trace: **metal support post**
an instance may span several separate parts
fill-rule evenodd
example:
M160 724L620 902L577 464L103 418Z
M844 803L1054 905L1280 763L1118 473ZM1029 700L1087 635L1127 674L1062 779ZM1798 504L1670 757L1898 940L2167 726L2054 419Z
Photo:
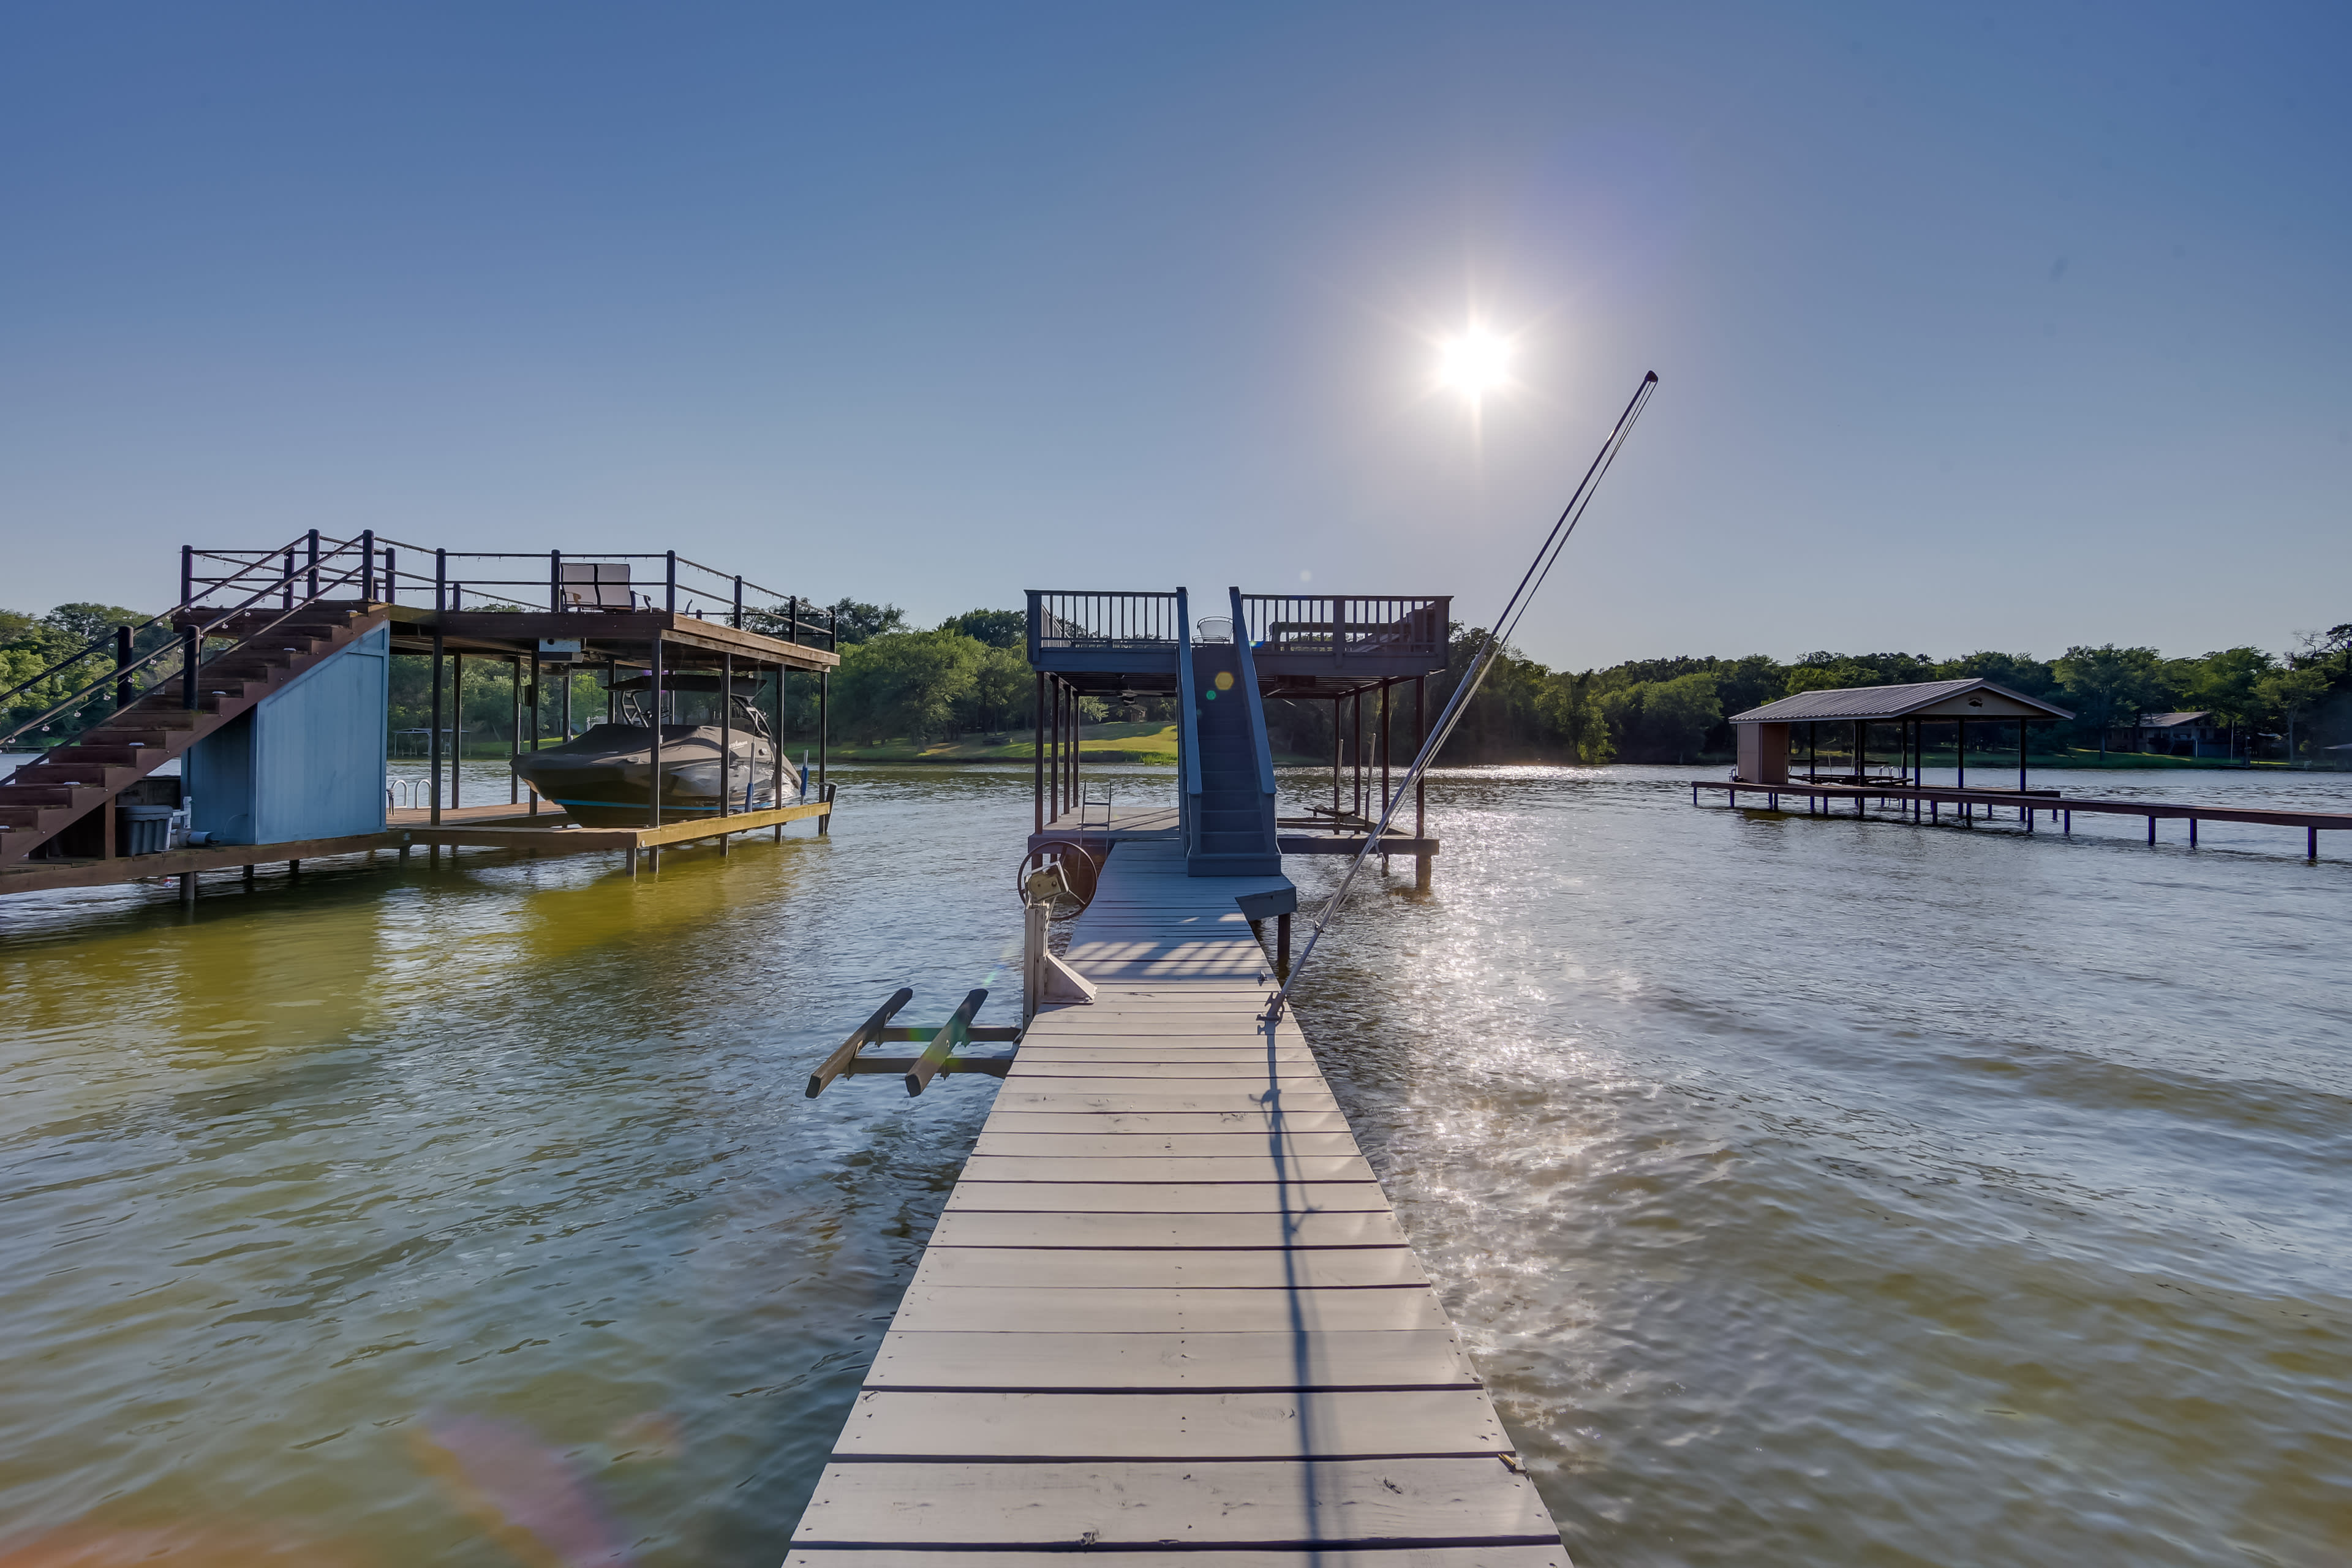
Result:
M320 561L320 531L315 528L307 531L307 598L314 602L320 595L319 564Z
M677 552L673 549L666 553L666 611L675 614L676 609L677 587Z
M562 594L562 552L551 550L550 554L550 595L549 606L551 614L560 614L563 608Z
M1278 976L1286 980L1290 963L1292 927L1292 913L1286 912L1277 915L1277 937L1276 967Z
M723 654L720 676L720 754L719 815L722 817L731 815L732 775L734 772L732 708L732 656L730 652ZM722 854L726 848L726 836L722 835L720 840Z
M460 652L450 655L452 699L451 733L452 737L448 805L453 811L460 807L465 721L463 702L463 680L464 655Z
M520 776L512 766L513 760L520 758L522 749L523 686L520 656L509 657L510 691L510 726L509 805L520 804Z
M178 889L180 903L192 910L196 900L196 878L194 872L184 872L178 875Z
M1352 702L1350 747L1352 803L1355 815L1360 818L1364 814L1364 717L1362 693L1360 688L1353 695Z
M539 654L535 650L530 657L528 700L530 744L528 749L534 752L541 749L542 734L541 699L541 668ZM535 817L539 813L540 796L535 787L530 794L529 813ZM568 683L569 667L564 666L566 679Z
M431 669L430 730L428 735L428 753L431 776L429 795L429 821L436 826L440 823L442 809L442 768L444 721L443 697L444 635L436 620L432 636Z
M180 597L180 605L184 607L192 604L194 596L193 546L184 545L182 551Z
M650 802L650 826L657 827L662 825L661 804L663 780L662 710L664 663L663 639L657 632L652 639L648 668L652 720ZM653 867L658 869L658 853L656 849Z
M1045 829L1045 675L1040 670L1034 677L1035 694L1033 710L1034 832L1043 833Z
M362 598L364 603L374 603L376 584L374 536L372 530L364 530L362 536Z
M786 667L780 663L776 667L775 721L772 737L772 807L782 807L782 784L784 768L785 695ZM783 824L780 822L773 828L773 841L781 843L783 834Z

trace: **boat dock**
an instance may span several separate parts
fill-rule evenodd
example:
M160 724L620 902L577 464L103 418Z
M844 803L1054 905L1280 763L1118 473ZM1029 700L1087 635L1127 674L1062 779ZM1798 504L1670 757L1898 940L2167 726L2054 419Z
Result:
M827 832L835 797L826 775L826 700L838 643L827 611L676 554L483 553L420 549L370 533L338 541L313 531L278 549L182 549L179 603L141 625L118 627L0 696L0 747L62 731L62 740L0 782L0 894L177 879L183 902L193 902L201 875L257 867L391 850L488 848L541 853L622 852L631 874L670 847L767 830L813 817ZM664 782L632 820L603 800L544 801L510 777L506 804L461 802L467 663L499 669L507 691L500 740L518 774L541 750L575 737L574 672L602 677L605 723L647 733L651 777ZM430 675L426 786L420 809L395 809L387 782L392 660L421 657ZM664 729L679 730L681 692L722 694L701 731L714 731L712 797L683 798L664 765ZM790 681L814 699L814 778L803 782L783 758ZM767 743L764 763L736 763L737 736Z
M1066 959L1098 988L1094 1003L1041 1011L1028 1027L792 1543L791 1568L898 1568L981 1561L1021 1568L1098 1551L1141 1568L1379 1564L1385 1568L1568 1568L1559 1536L1293 1017L1261 1026L1273 968L1235 899L1288 888L1282 877L1189 877L1181 844L1164 839L1113 846Z
M2065 796L2057 788L2029 788L2028 725L2074 718L2069 710L1979 677L1929 682L1803 691L1730 717L1738 742L1738 766L1730 780L1693 782L1693 805L1706 792L1721 792L1735 808L1743 794L1776 812L1783 796L1802 798L1809 816L1832 812L1849 802L1859 817L1874 803L1895 819L1918 824L1941 823L1948 808L1954 825L1969 827L2011 811L2028 834L2043 819L2070 835L2074 813L2145 817L2149 846L2157 844L2159 821L2186 822L2188 844L2196 847L2200 822L2253 824L2302 829L2308 860L2317 860L2319 832L2352 828L2352 813L2299 811ZM1980 739L1988 724L2002 738L2014 734L2017 787L1968 785L1971 731ZM1928 785L1924 779L1930 731L1948 732L1957 776L1952 786ZM1831 772L1824 777L1822 742L1825 726L1831 742ZM1885 761L1890 739L1895 755L1890 769Z
M1318 679L1341 700L1444 668L1444 600L1365 599L1258 610L1237 592L1196 643L1186 595L1032 595L1031 646L1051 737L1042 748L1031 860L1052 860L1091 892L1062 961L1091 1000L1034 1008L1012 1057L987 1062L1003 1084L793 1540L793 1568L892 1568L982 1562L1021 1568L1097 1552L1142 1567L1568 1568L1559 1535L1292 1015L1264 1024L1276 970L1255 928L1297 904L1280 858L1297 850L1278 825L1262 697ZM1089 796L1060 737L1075 695L1101 687L1180 695L1178 800L1120 809ZM859 1048L856 1034L818 1072L812 1092Z
M2013 814L2029 834L2044 819L2063 833L2071 833L2073 814L2145 817L2148 845L2157 845L2158 822L2184 822L2189 847L2197 847L2200 822L2250 824L2299 829L2305 834L2305 859L2317 860L2321 831L2352 830L2352 813L2296 811L2066 796L2057 790L2019 791L1998 788L1925 786L1889 781L1862 784L1790 781L1766 784L1738 780L1694 782L1693 805L1700 804L1702 792L1721 793L1735 808L1747 795L1748 809L1781 810L1782 797L1801 798L1808 815L1821 815L1850 802L1854 816L1866 816L1874 804L1894 819L1968 826L1996 820L1994 813Z

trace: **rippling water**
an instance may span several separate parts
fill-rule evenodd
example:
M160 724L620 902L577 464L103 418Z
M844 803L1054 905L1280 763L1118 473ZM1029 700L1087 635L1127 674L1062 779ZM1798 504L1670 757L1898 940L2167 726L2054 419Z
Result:
M1365 897L1304 988L1301 1017L1582 1564L2339 1563L2352 1556L2352 1009L2342 986L2352 866L2306 863L2287 830L2210 828L2201 849L2144 847L2144 824L2078 822L2074 838L1694 809L1680 770L1461 772L1431 787L1445 850L1430 896L1400 874ZM612 1545L643 1566L775 1563L987 1105L988 1080L951 1079L915 1102L879 1080L800 1098L809 1061L899 983L935 1017L972 984L1013 1005L1012 868L1030 811L1024 771L846 770L835 835L682 855L633 885L602 860L478 858L403 873L318 867L206 893L192 921L158 888L12 900L0 912L0 1297L9 1395L0 1409L0 1540L184 1545L201 1562L514 1564L518 1518L583 1561ZM2095 792L2345 804L2337 780L2196 773L2101 776ZM1161 793L1167 775L1133 773L1121 792ZM1337 866L1293 860L1310 890Z

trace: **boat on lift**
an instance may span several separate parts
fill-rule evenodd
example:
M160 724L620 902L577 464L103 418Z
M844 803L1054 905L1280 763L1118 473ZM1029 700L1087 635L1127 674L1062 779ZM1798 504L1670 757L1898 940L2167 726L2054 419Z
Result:
M512 770L533 792L586 826L646 826L651 819L655 724L638 698L651 684L642 677L612 686L620 698L616 720L599 724L561 745L521 753L513 759ZM718 816L723 793L730 812L762 809L775 805L781 757L768 722L752 700L758 683L738 679L725 699L731 706L730 734L719 723L660 724L660 818L662 822ZM664 692L719 692L720 677L680 671L665 679ZM801 787L796 771L785 781L788 790ZM722 770L722 743L730 753Z

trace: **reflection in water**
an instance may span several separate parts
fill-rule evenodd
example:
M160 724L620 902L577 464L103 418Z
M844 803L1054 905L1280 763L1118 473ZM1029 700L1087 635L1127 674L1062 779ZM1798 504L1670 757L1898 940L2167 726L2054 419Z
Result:
M2352 1244L2340 930L2352 871L2257 829L2210 829L2205 848L2145 848L2133 824L2061 839L1693 809L1673 769L1454 773L1431 789L1445 851L1426 898L1401 863L1323 949L1299 1013L1582 1563L2338 1562L2352 1553ZM207 891L193 921L152 889L16 900L1 910L0 1295L11 1360L0 1425L0 1563L218 1562L774 1563L986 1108L992 1080L960 1076L916 1101L866 1082L802 1099L807 1065L900 983L932 1019L972 984L1001 987L987 1017L1011 1016L1025 771L847 770L835 836L683 854L634 884L605 860L465 858L440 870L265 872L258 892ZM2334 781L2176 774L2100 779L2100 791L2292 791L2315 805ZM1293 862L1309 892L1339 867Z

